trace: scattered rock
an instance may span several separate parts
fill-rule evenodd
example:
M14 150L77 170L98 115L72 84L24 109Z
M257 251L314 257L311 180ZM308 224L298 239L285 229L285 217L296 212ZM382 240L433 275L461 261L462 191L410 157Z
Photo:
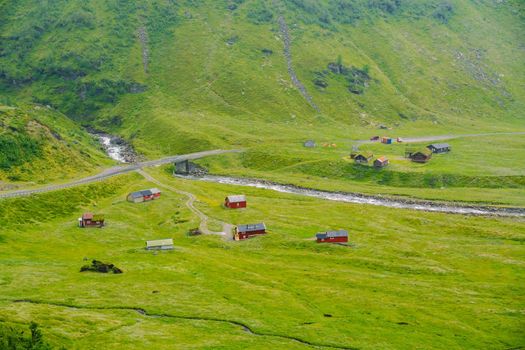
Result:
M81 267L80 272L90 271L94 272L105 273L110 273L119 274L123 273L123 271L117 267L112 264L107 264L100 261L94 260L93 259L91 265L85 265Z
M194 228L189 230L189 234L190 236L194 236L201 235L202 233L199 228Z

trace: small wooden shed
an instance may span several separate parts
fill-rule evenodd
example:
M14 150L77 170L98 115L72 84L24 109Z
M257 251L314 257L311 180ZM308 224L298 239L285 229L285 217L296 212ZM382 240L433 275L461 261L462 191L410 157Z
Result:
M230 195L225 198L225 202L224 203L225 207L232 209L245 208L246 208L247 204L246 198L245 195Z
M89 213L84 213L81 218L78 219L79 227L83 228L94 227L102 228L104 225L105 219L103 215L90 213L88 212Z
M234 230L234 239L237 240L241 240L249 238L257 235L266 234L266 227L264 223L259 223L255 224L248 224L238 225Z
M146 241L146 250L173 250L174 248L173 240L171 239L162 239L158 240L152 240Z
M409 155L409 157L413 162L424 163L428 162L431 158L432 157L432 153L430 150L426 149L424 150L412 152Z
M316 235L316 239L317 243L343 243L348 242L348 231L344 230L338 230L334 231L329 231L318 233Z
M139 191L130 193L127 197L127 200L131 202L138 203L153 200L159 198L161 194L160 190L156 188L151 188L153 189L143 190Z
M441 143L437 144L432 144L427 146L428 149L434 153L443 153L450 152L451 148L449 144L447 143Z
M370 152L359 152L361 153L353 154L353 158L355 162L361 164L365 164L369 162L373 157L373 154ZM352 153L351 156L352 158Z
M387 166L389 164L389 160L384 156L382 156L378 158L374 161L374 167L378 168L382 168Z

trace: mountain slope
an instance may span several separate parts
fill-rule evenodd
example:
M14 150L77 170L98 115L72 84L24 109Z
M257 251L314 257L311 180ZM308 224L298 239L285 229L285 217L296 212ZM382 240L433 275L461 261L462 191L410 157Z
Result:
M462 0L391 1L387 0L363 1L342 0L324 3L294 0L269 2L261 1L157 1L139 5L117 0L89 2L56 0L47 2L6 0L1 5L2 17L0 89L3 95L50 104L74 119L121 133L147 154L179 152L236 144L253 144L268 140L291 140L328 135L334 138L356 137L383 123L405 134L429 131L511 129L522 126L525 57L519 34L525 29L522 3L518 1L503 2ZM288 62L320 113L306 101L289 73ZM285 50L286 37L279 22L285 22L289 33L289 50Z
M44 182L68 178L72 176L93 172L100 165L109 164L103 153L91 137L62 114L45 107L37 105L33 106L9 107L0 105L0 180L19 181Z

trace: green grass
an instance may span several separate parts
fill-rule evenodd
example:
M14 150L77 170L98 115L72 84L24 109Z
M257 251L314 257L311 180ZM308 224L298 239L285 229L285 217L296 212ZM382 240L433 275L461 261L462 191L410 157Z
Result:
M159 201L134 205L124 200L127 192L152 185L134 175L123 176L99 184L26 198L0 202L0 214L3 224L0 255L0 282L4 291L0 305L0 320L11 323L37 321L49 343L70 348L170 348L174 346L207 348L308 348L295 342L276 337L250 335L239 327L220 322L146 317L132 311L110 309L116 307L140 307L151 313L232 320L246 324L258 333L286 335L317 343L364 348L509 348L521 345L522 296L524 223L520 220L488 218L418 212L332 202L256 189L171 179L161 168L150 172L164 182L197 195L199 207L211 217L233 223L264 221L270 230L267 236L241 242L226 242L211 236L187 237L187 230L198 224L179 195L165 191ZM312 239L316 231L337 228L349 229L351 247L316 244ZM113 263L125 271L121 276L78 273L86 257ZM103 229L84 230L76 228L76 219L84 209L106 214L107 226ZM220 208L222 198L231 193L246 193L250 201L248 210L231 211ZM172 252L153 254L142 250L146 239L174 238L176 249ZM13 299L26 299L63 305L12 303ZM71 206L53 209L51 204L61 202L67 197ZM35 212L50 219L27 221ZM68 306L89 308L73 309Z

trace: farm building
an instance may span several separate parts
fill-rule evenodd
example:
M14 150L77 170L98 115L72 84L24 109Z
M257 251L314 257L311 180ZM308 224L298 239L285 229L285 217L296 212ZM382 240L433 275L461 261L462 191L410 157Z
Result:
M303 143L303 146L308 148L312 148L316 147L316 142L313 140L308 140Z
M384 156L381 156L374 161L373 165L377 168L381 168L385 167L389 164L389 160Z
M393 143L393 139L388 137L382 137L381 139L381 143L387 144L391 144Z
M373 154L370 152L362 152L360 153L352 153L350 158L355 159L353 160L357 163L363 164L361 163L367 163L373 158Z
M432 156L432 152L429 150L427 149L419 151L409 153L409 157L413 162L424 163L428 162L431 158Z
M330 231L319 233L316 234L316 239L317 243L341 243L348 242L348 231L344 230L340 230L336 231Z
M81 218L78 219L79 227L85 228L90 227L98 227L100 228L104 226L104 224L105 220L103 215L97 214L88 213L84 213Z
M438 144L432 144L427 146L428 149L434 153L443 153L450 152L451 148L449 144L447 143L442 143Z
M159 240L152 240L146 241L146 250L172 250L174 249L173 240L171 239L163 239Z
M157 188L151 188L153 189L139 191L130 193L127 197L128 201L136 203L153 200L160 197L161 193Z
M246 197L243 195L230 195L225 198L225 204L224 202L225 207L232 209L242 208L246 208L247 204Z
M234 230L234 236L235 240L241 240L249 238L253 236L262 234L266 234L266 227L264 223L256 223L258 224L254 224L238 225Z

